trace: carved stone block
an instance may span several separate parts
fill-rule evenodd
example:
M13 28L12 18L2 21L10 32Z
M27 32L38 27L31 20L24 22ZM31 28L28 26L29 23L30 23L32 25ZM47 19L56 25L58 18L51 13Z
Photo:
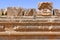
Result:
M52 2L43 2L38 4L38 8L39 10L43 9L47 9L52 10L53 6L52 8Z
M54 15L59 16L60 16L60 10L59 9L55 9L53 10L54 14Z
M25 16L32 16L36 14L36 9L28 9L25 14Z
M24 16L25 12L25 9L21 8L16 9L18 10L18 12L17 16Z
M43 3L39 3L38 6L39 12L37 13L41 13L37 15L41 15L46 16L47 15L48 16L52 15L52 7L53 9L52 4L51 2L41 2Z

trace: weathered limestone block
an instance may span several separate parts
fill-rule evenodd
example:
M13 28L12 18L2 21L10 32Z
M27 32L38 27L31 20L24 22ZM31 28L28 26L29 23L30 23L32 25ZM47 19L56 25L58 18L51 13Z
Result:
M48 15L46 16L52 15L52 7L53 9L52 4L51 2L41 2L43 3L39 3L38 6L39 12L37 14L40 15L44 15L42 16ZM41 14L39 14L39 13L40 13Z
M36 15L36 9L29 9L25 11L27 12L23 15L27 16L31 16Z
M7 9L0 9L0 16L6 16L7 14Z
M38 4L38 8L39 10L43 9L47 9L52 10L53 6L52 8L52 2L42 2Z
M7 8L3 10L3 15L6 16L7 16Z
M36 16L42 16L42 15L40 10L37 10Z
M40 10L38 11L37 12L36 16L50 16L54 14L51 12L41 12Z
M53 11L54 15L59 16L60 16L60 10L58 9L54 9Z
M14 7L8 7L7 10L7 16L17 16L18 13L16 8Z
M44 16L52 16L53 15L52 12L49 12L43 13L43 11L41 15Z
M17 16L22 15L23 10L22 9L22 8L10 7L8 7L7 10L7 16Z
M4 9L0 9L0 16L2 16L3 10Z
M18 8L18 12L17 16L24 16L25 11L26 10L22 8Z

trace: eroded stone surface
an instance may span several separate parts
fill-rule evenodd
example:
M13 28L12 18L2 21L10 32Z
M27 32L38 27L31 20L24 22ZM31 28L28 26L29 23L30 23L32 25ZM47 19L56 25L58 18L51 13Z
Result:
M38 9L40 11L36 11L37 9L33 8L27 9L19 7L9 7L3 10L3 11L4 12L0 11L1 13L0 14L4 14L5 15L6 14L8 16L33 16L36 15L36 16L40 15L38 16L46 15L50 16L48 15L53 15L52 11L53 7L52 4L53 6L52 2L43 2L38 4Z
M53 10L54 14L54 15L59 16L60 16L60 10L59 9L55 9Z
M36 9L28 9L26 12L25 16L34 16L36 13Z
M38 4L38 8L39 10L43 9L47 9L52 10L53 6L52 8L52 2L43 2Z

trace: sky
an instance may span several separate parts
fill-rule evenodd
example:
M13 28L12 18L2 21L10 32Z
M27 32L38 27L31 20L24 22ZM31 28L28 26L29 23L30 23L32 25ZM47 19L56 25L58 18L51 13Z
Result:
M60 9L60 0L0 0L0 8L4 8L11 7L17 7L30 8L36 8L37 10L38 6L38 3L41 2L53 2L53 8L55 8Z

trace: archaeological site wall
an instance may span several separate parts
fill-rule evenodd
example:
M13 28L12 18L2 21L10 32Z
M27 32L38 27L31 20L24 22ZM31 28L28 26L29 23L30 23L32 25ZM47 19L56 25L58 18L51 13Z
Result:
M3 40L38 40L36 39L41 40L39 39L44 40L50 40L55 39L53 40L60 38L60 10L58 9L53 9L53 3L51 2L42 2L38 4L38 8L37 9L33 8L25 9L26 8L16 7L9 7L5 9L0 9L0 39Z

